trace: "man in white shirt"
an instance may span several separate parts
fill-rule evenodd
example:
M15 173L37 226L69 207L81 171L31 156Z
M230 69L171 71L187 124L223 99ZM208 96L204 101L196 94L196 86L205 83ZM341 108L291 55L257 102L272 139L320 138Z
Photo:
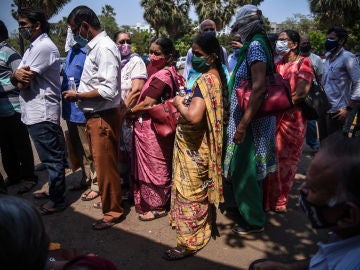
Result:
M50 214L64 210L66 206L65 197L65 142L62 130L60 126L60 74L59 51L48 35L50 28L49 24L43 11L38 9L26 8L19 10L18 15L19 31L23 38L31 42L23 57L18 69L12 75L11 82L20 89L21 120L25 124L34 143L40 159L42 163L46 165L49 177L49 201L39 207L42 215Z
M111 227L120 220L123 215L123 209L121 206L121 189L119 172L117 167L118 147L120 132L120 127L122 115L119 108L121 99L120 90L120 66L121 58L117 47L108 35L101 29L100 22L94 11L85 6L79 6L72 10L68 17L67 21L74 35L74 40L81 46L87 46L87 55L78 91L70 90L63 92L64 98L71 101L77 101L78 108L83 111L86 118L86 126L89 137L92 152L101 196L101 203L104 217L93 224L93 229L98 230L106 229Z

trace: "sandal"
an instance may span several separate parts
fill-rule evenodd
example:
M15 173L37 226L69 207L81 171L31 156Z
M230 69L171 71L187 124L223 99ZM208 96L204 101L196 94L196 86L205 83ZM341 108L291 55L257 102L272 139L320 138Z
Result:
M48 202L40 206L40 214L43 215L49 215L55 213L60 212L66 209L66 204L64 203L56 204L50 201L48 201Z
M177 247L174 248L168 249L163 255L162 257L163 259L171 261L183 259L187 257L193 256L198 252L184 249L181 249Z
M28 181L24 181L20 187L17 192L19 194L27 193L27 192L31 191L31 189L37 185L37 181L30 180Z
M110 228L116 224L120 222L120 219L118 219L111 221L107 221L103 219L101 219L92 224L92 228L95 230L104 230Z
M165 211L166 212L160 213L156 211L150 211L153 215L153 217L149 218L144 218L140 216L138 217L140 221L151 221L159 218L164 217L169 213ZM146 214L149 212L145 213Z
M93 200L101 195L100 194L100 193L96 191L89 189L81 196L81 200L85 201L89 201ZM90 195L92 194L92 196L88 196Z

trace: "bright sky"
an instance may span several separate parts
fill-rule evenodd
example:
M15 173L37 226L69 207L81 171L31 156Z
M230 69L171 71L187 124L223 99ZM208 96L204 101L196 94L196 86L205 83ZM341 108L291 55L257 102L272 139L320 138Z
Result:
M57 22L63 17L67 17L73 8L79 5L87 5L93 9L97 15L101 13L101 8L106 4L110 5L115 9L117 25L134 25L138 22L144 22L143 15L143 10L140 5L140 0L117 0L97 1L91 0L87 1L79 0L71 0L59 13L59 14L50 19L50 22ZM295 0L291 1L287 0L266 0L259 6L262 10L264 16L269 18L270 22L282 22L294 14L298 13L306 15L310 14L308 0ZM0 0L0 18L6 25L10 33L18 28L17 22L11 15L11 4L14 0ZM190 15L192 19L197 19L193 11Z

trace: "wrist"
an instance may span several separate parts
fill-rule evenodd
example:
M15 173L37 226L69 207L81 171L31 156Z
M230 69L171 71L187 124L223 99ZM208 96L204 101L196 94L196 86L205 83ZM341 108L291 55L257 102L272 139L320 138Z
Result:
M80 100L80 97L78 92L77 93L76 91L75 98L76 101Z

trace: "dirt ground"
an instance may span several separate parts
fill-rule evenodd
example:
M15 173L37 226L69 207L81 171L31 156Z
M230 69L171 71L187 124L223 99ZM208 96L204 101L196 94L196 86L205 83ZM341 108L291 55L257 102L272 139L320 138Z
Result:
M302 157L291 197L289 209L286 214L278 214L272 213L268 214L265 232L244 237L235 234L230 230L236 223L238 216L233 212L226 210L234 205L231 195L231 184L225 184L226 203L217 212L217 225L220 237L211 240L209 244L195 256L184 260L169 262L161 258L162 253L169 247L175 246L176 242L175 232L170 228L167 217L148 222L140 222L133 206L123 203L127 213L125 220L108 230L102 231L95 231L91 229L91 224L96 220L102 217L101 211L92 207L94 201L85 202L80 199L81 191L67 191L67 198L70 206L63 212L43 217L49 235L53 242L59 242L64 249L75 248L79 254L91 252L109 259L114 262L119 269L190 269L205 269L209 270L222 269L247 269L251 261L260 258L275 258L285 261L309 257L316 251L316 242L326 236L317 234L310 226L302 212L297 206L297 188L304 178L305 172L313 156L308 147L304 144ZM67 184L76 183L80 178L82 172L78 171L66 176ZM38 175L40 180L38 185L34 190L40 188L47 178L46 171L38 171ZM38 206L45 202L33 199L31 193L22 196ZM15 195L17 187L9 187L9 193ZM0 170L5 175L1 164ZM39 162L36 155L36 164Z

